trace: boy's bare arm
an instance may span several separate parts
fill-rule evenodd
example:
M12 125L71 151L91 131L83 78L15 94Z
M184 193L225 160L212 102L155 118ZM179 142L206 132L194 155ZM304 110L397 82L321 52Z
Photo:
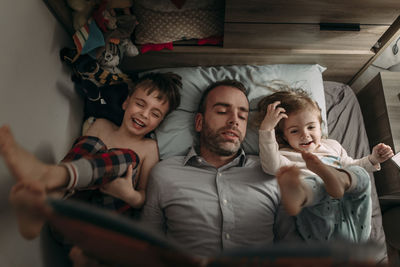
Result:
M159 154L158 149L157 142L153 140L148 140L149 144L148 145L148 149L146 149L147 153L142 164L143 164L141 169L137 190L139 191L141 195L141 199L140 200L141 206L143 205L146 197L146 194L145 196L148 180L148 178L151 170L159 161Z
M155 140L147 140L146 149L145 148L146 154L142 163L142 165L139 182L138 186L138 190L146 190L148 178L151 170L154 166L156 164L159 162L159 155L157 143Z
M107 194L122 200L129 204L131 206L135 208L141 207L139 205L140 193L133 188L132 178L133 170L131 164L127 170L125 177L119 177L111 182L104 185L100 188L100 191Z
M152 167L159 161L157 145L154 140L146 140L145 149L142 150L147 152L141 155L139 170L137 174L138 184L136 191L133 187L132 180L132 167L130 166L125 177L120 177L105 185L101 189L101 191L107 194L111 195L120 199L124 201L134 208L139 208L143 206L145 199L145 195L147 184L148 177L150 173Z

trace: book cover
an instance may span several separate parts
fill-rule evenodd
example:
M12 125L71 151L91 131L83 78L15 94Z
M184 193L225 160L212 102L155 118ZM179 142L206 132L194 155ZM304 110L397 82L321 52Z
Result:
M67 200L49 199L48 202L53 211L49 217L50 224L58 231L62 233L67 240L83 249L85 253L106 263L119 266L230 266L377 266L373 256L376 248L373 244L354 244L343 242L317 244L295 243L280 243L272 245L268 244L263 246L240 248L233 250L225 251L221 254L210 257L197 257L185 249L182 244L177 244L152 231L142 223L108 210L102 209L84 202L73 200Z

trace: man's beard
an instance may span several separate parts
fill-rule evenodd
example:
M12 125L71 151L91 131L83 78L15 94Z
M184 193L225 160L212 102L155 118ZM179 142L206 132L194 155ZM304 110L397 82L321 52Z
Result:
M218 133L228 130L238 130L234 127L225 127L221 128L214 132L206 123L203 123L203 130L200 135L200 139L201 145L205 147L209 150L220 156L231 156L237 153L240 148L241 143L243 138L239 131L239 139L234 142L230 142L223 139L223 137Z

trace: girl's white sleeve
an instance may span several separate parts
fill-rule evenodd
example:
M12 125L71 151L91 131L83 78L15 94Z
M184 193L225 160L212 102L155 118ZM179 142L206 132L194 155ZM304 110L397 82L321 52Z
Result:
M273 130L271 131L259 130L259 145L260 155L259 153L261 165L264 171L269 174L274 175L276 174L280 167L293 164L290 160L284 156L283 157L279 151L279 146L276 140L275 135L275 131Z
M368 171L368 172L372 172L380 170L380 164L373 165L370 161L368 157L368 156L358 159L354 159L349 156L348 155L346 150L336 141L333 144L333 146L337 146L339 149L340 158L342 166L346 166L355 165L362 167Z

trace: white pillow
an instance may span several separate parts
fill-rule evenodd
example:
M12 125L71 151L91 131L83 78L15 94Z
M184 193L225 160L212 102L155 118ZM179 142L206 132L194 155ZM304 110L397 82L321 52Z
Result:
M197 139L197 135L194 124L195 113L180 110L176 110L168 115L164 121L156 130L156 137L158 145L161 160L167 158L171 156L180 155L186 155L189 149L192 145L194 140Z
M264 96L273 93L265 85L273 86L275 81L282 81L289 86L300 87L309 92L319 105L322 111L323 127L324 134L327 134L326 118L326 110L324 90L323 86L322 73L325 69L319 65L289 64L279 64L275 65L264 65L260 66L248 65L233 66L201 67L169 68L154 70L151 72L173 72L181 76L183 85L181 93L181 103L177 111L171 112L156 131L156 133L161 159L176 155L185 155L188 149L192 144L197 135L194 130L194 117L198 107L202 92L213 82L225 79L236 79L242 82L248 89L248 96L250 103L250 110L255 111L259 100ZM258 154L258 132L248 127L248 131L243 146L246 153L253 154Z

